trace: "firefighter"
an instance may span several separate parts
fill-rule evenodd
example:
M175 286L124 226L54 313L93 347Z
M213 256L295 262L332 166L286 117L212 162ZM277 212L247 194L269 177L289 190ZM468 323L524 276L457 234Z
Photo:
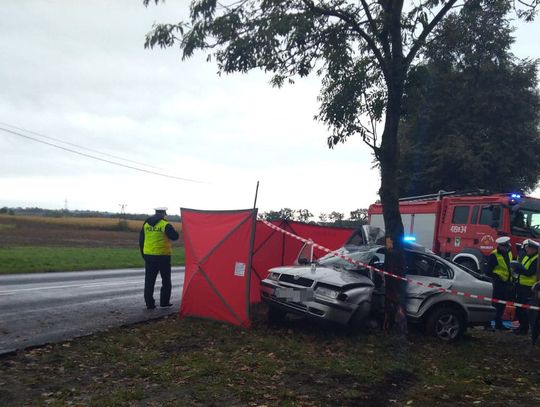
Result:
M539 244L533 240L527 238L523 243L524 255L515 271L517 274L515 278L516 284L516 302L524 304L530 304L532 299L532 288L537 280L537 268L538 250ZM519 328L515 329L513 333L520 335L526 335L529 331L529 316L528 310L520 307L517 307L516 311L519 322Z
M512 254L510 248L510 238L506 236L496 238L497 247L488 257L486 269L486 274L493 279L493 298L506 301L510 299L512 286L510 267L510 261L512 261ZM496 310L495 321L495 329L500 330L509 330L502 323L502 316L506 305L492 302Z
M141 252L145 262L145 276L144 297L147 309L152 309L156 308L153 293L158 272L161 276L160 307L166 307L172 306L170 299L172 286L171 281L171 255L172 251L171 242L179 239L179 235L172 225L165 220L167 207L159 207L155 209L155 214L147 219L144 223L139 236L139 244Z

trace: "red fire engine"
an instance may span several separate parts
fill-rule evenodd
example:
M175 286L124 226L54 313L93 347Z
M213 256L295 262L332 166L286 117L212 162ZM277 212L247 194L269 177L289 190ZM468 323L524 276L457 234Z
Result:
M501 236L510 236L513 252L516 256L523 240L529 238L540 241L540 199L520 195L515 193L499 194L488 194L480 192L471 193L441 192L437 194L400 199L400 210L404 227L405 240L414 240L419 244L431 249L436 253L479 272L483 269L485 256L489 255L496 247L495 240ZM381 204L373 204L368 209L369 225L384 228Z

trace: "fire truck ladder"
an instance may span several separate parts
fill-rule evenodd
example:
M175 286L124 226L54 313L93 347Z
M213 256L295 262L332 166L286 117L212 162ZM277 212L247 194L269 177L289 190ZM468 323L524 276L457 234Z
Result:
M490 195L492 192L482 189L477 190L467 191L446 191L442 190L434 194L430 194L415 196L400 198L399 200L400 202L415 201L419 201L440 200L446 196L457 196Z

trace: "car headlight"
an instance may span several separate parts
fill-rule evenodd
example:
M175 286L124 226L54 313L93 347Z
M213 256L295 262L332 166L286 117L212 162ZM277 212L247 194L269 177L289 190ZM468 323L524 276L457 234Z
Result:
M320 295L328 297L333 299L337 298L340 293L341 292L330 288L320 286L316 288L315 292Z
M277 281L279 280L280 275L279 273L271 272L270 272L267 277L268 280Z

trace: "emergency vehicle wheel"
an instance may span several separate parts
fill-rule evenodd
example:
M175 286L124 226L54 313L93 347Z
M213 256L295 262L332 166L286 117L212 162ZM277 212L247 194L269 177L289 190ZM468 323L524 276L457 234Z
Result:
M465 325L461 313L456 309L452 307L440 307L431 312L426 321L426 329L428 333L433 335L445 342L453 342L459 339L465 331Z
M276 307L270 306L269 306L267 315L269 323L280 323L284 321L286 314L286 312Z

